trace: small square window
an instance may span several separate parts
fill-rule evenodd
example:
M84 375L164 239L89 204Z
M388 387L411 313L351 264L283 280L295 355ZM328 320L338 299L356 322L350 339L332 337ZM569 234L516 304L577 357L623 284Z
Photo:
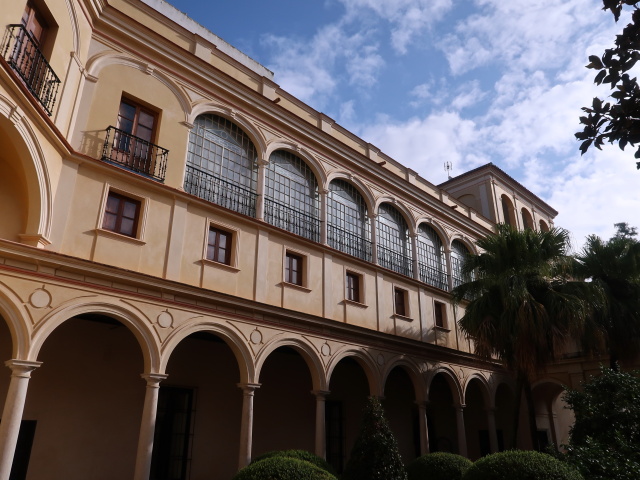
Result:
M206 259L227 265L231 264L232 233L212 226L209 229L208 237Z
M361 302L360 283L360 275L352 272L347 272L345 280L346 294L346 299L352 301L360 303Z
M138 226L141 206L141 202L109 190L104 213L102 228L109 231L135 238L138 232Z
M446 315L446 305L443 303L438 301L434 301L434 306L435 326L441 328L447 328Z
M407 291L399 288L394 288L394 300L395 314L402 316L407 316L407 310L406 303Z
M300 286L303 286L303 256L296 254L287 251L285 261L285 282Z

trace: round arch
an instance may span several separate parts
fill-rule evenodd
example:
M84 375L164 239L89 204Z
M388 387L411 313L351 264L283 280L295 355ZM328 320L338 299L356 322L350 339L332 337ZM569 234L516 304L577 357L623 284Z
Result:
M85 303L76 303L57 308L41 321L34 330L31 347L28 360L36 361L43 345L47 339L58 327L71 318L84 314L99 314L108 316L120 322L130 330L138 341L144 361L144 373L158 373L160 364L160 351L158 346L159 342L157 336L149 326L149 322L144 317L142 313L122 304L105 301L94 301Z
M325 191L328 186L327 177L325 170L319 161L306 149L291 142L281 141L273 141L268 144L266 149L265 158L269 161L272 154L278 150L285 150L301 158L309 167L315 175L320 191Z
M437 234L442 242L442 244L445 248L449 247L451 240L443 227L437 222L430 218L421 217L417 219L416 224L416 232L418 232L420 225L424 224L432 228Z
M308 367L312 380L313 390L323 391L327 391L327 381L322 363L314 347L301 339L295 338L287 338L285 339L277 339L270 342L262 348L256 357L255 370L255 383L259 383L261 370L270 354L277 349L281 347L289 347L293 349L301 355Z
M363 370L368 381L371 395L382 395L381 388L381 379L375 363L366 350L347 348L336 353L331 359L326 368L326 383L328 389L330 385L331 377L340 361L346 358L351 358L358 363Z
M413 385L416 397L415 401L422 402L427 400L427 390L426 386L422 380L420 369L415 363L405 357L395 359L388 364L382 374L382 383L383 391L390 373L397 367L403 369L408 375Z
M455 233L450 237L449 242L445 247L451 250L453 242L457 240L463 244L469 251L473 255L477 254L477 249L474 243L467 237L459 233Z
M388 203L401 213L407 224L409 231L410 235L414 235L416 232L416 222L414 217L408 208L402 202L398 202L395 198L387 196L377 198L375 206L374 212L376 215L381 205L385 203Z
M458 379L454 372L448 367L441 366L433 370L429 371L426 380L426 398L428 399L429 392L432 382L436 375L441 374L449 386L454 397L454 401L457 401L459 406L463 404L463 393L462 388Z
M240 383L255 383L256 378L254 366L251 353L243 341L234 330L211 319L206 319L205 321L194 323L190 322L187 326L177 329L169 335L162 346L159 372L164 373L167 367L171 355L180 342L192 334L200 332L210 333L221 338L232 351L236 359L240 373Z
M331 183L335 180L342 180L351 184L356 188L363 198L367 207L368 213L371 216L375 211L375 200L371 191L361 180L345 172L332 172L327 176L326 185L323 189L328 190Z
M48 239L51 233L52 213L52 190L50 178L43 151L39 143L32 127L17 105L8 98L0 95L0 137L16 149L14 158L18 163L25 178L29 198L35 201L28 201L26 230L22 239L25 243L42 247L50 243Z
M485 407L490 408L494 406L493 401L493 397L491 393L491 389L489 384L485 377L479 373L474 373L467 378L462 386L463 394L463 404L466 404L467 395L470 384L473 382L479 383L481 387L480 390L483 398L485 402Z
M30 347L30 329L29 314L23 305L23 302L9 289L5 285L0 283L0 313L7 325L11 334L12 348L12 358L20 360L27 360Z

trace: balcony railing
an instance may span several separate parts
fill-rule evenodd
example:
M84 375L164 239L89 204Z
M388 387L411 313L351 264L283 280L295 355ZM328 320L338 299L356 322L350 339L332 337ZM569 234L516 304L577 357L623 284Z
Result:
M199 169L191 165L187 165L185 173L184 188L186 192L194 195L210 202L224 207L247 216L255 217L256 199L257 196L255 192L224 180L208 172Z
M443 290L448 291L449 289L448 275L444 272L435 268L430 267L423 263L419 263L419 269L420 279L422 282L435 287Z
M52 114L60 82L57 76L38 47L37 43L22 24L13 24L8 26L4 36L2 47L2 55L9 65L21 78L28 89L40 103L48 115Z
M110 126L107 130L102 159L108 162L112 162L125 168L148 176L163 183L165 176L168 154L168 150L141 138L137 137L117 128Z
M413 268L413 261L411 257L399 253L378 245L377 249L378 257L378 264L386 268L406 276L412 276Z
M281 204L270 199L265 199L264 212L264 218L267 223L308 239L317 242L320 240L320 222L318 218L298 211L286 205Z
M372 243L361 236L329 224L327 227L327 239L328 243L331 247L348 254L366 261L372 261Z

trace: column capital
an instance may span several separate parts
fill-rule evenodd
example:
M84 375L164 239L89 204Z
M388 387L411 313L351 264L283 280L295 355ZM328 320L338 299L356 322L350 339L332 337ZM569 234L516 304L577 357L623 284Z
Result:
M238 383L237 385L239 388L243 390L243 394L246 395L253 395L255 391L256 390L260 388L261 384L259 383Z
M159 386L160 382L161 382L167 378L168 376L167 374L151 373L144 373L139 376L146 381L148 386Z
M12 376L26 378L30 378L31 372L42 365L42 362L36 361L32 361L13 359L5 361L5 365L12 370Z
M324 398L328 396L332 392L325 390L312 390L311 393L318 398Z

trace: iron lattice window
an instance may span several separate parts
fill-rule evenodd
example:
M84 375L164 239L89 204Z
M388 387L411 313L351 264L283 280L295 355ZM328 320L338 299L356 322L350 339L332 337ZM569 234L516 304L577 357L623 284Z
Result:
M392 206L388 204L383 204L379 206L377 226L378 256L378 263L384 267L410 277L413 271L412 264L412 257L411 244L407 225L402 215Z
M266 169L265 190L265 222L314 241L319 241L320 231L320 224L318 216L318 190L317 181L313 172L301 158L289 152L278 150L271 154L269 164Z
M342 180L335 180L330 183L328 196L327 209L328 222L327 229L327 237L329 245L338 250L367 261L371 261L371 253L370 230L366 204L363 197L357 189L347 182Z
M442 241L433 228L425 224L421 224L418 229L417 246L419 267L421 281L428 284L444 290L448 289L448 285L446 273L446 265Z
M462 275L462 265L464 258L470 254L469 250L466 247L463 243L458 240L453 240L451 248L451 264L453 283L454 288L462 284L465 280Z

